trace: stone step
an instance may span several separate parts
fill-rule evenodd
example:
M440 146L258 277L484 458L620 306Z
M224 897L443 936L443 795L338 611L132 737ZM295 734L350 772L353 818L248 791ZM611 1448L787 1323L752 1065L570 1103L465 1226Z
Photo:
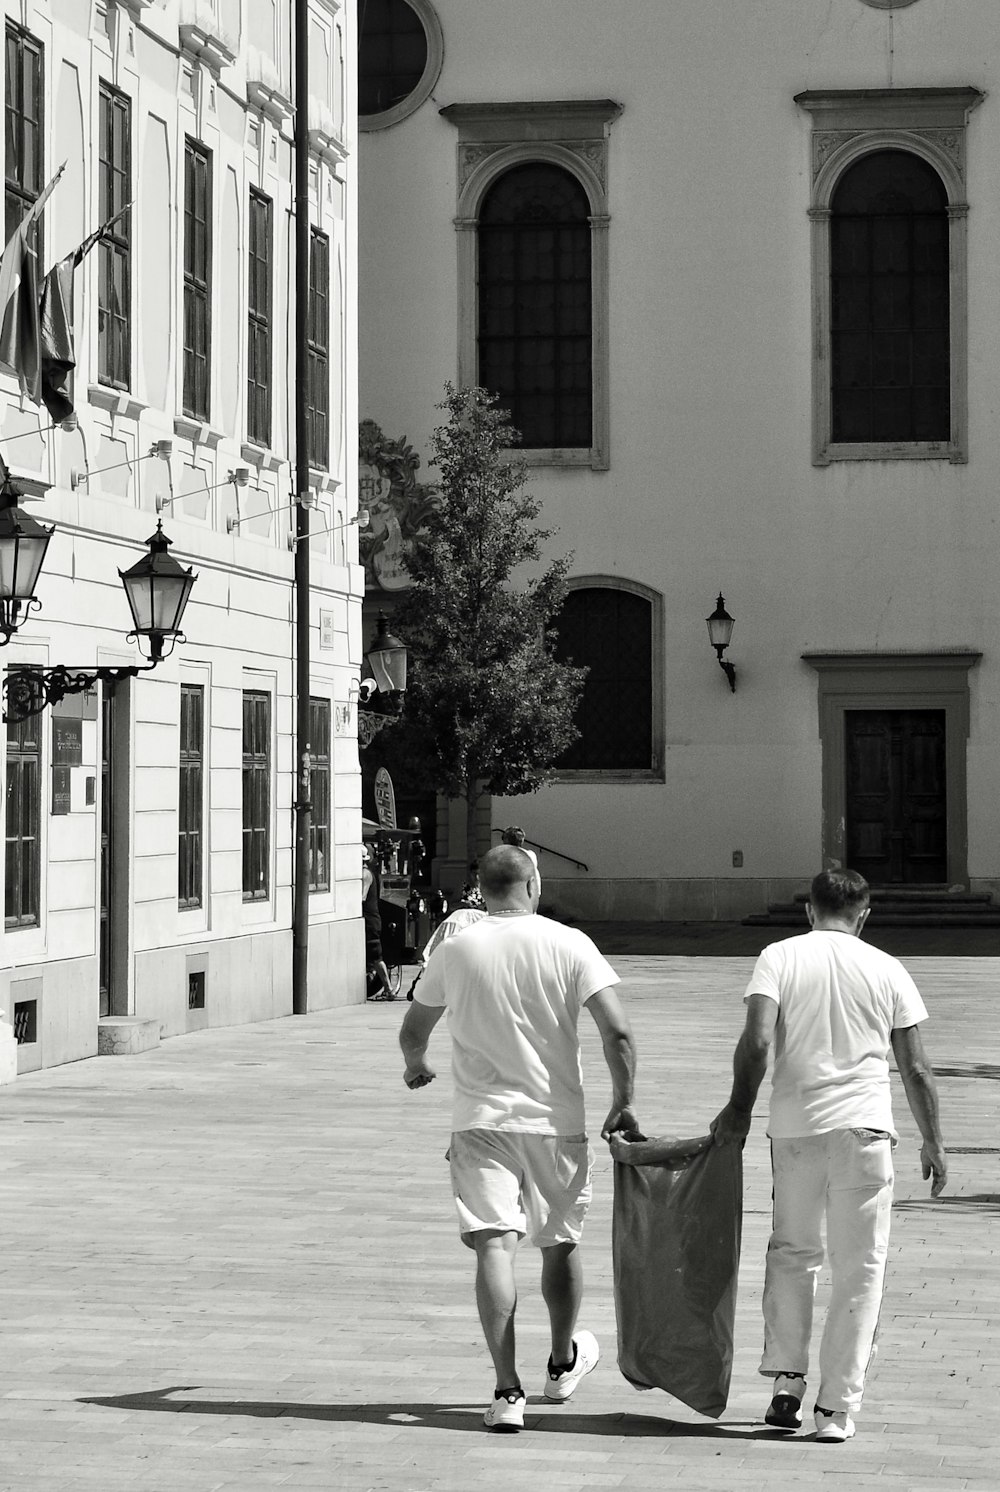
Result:
M132 1016L100 1018L98 1022L98 1055L122 1056L139 1054L160 1045L160 1023L158 1019Z

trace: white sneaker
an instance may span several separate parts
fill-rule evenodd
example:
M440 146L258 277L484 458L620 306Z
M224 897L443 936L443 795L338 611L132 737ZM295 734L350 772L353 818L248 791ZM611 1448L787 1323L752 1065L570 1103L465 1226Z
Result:
M856 1432L855 1423L847 1412L828 1411L817 1406L814 1413L814 1422L816 1430L815 1441L829 1443L841 1443L853 1437Z
M573 1367L554 1372L551 1357L549 1358L543 1392L546 1399L556 1402L563 1402L569 1399L584 1376L593 1370L599 1360L600 1352L598 1342L590 1331L580 1331L573 1338L576 1355Z
M503 1433L516 1433L523 1429L524 1421L525 1396L523 1390L517 1389L504 1392L495 1391L493 1400L484 1413L484 1424L488 1430Z

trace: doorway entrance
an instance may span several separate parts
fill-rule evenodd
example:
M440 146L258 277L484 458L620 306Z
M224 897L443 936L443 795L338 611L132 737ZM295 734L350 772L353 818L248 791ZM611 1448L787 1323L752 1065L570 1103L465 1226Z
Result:
M846 826L847 863L875 886L946 884L947 878L946 714L943 709L900 710L845 710Z
M970 726L970 675L981 655L976 651L960 649L918 653L812 652L801 655L818 676L818 721L822 755L822 862L825 867L854 867L877 885L927 885L968 886L968 816L966 758Z

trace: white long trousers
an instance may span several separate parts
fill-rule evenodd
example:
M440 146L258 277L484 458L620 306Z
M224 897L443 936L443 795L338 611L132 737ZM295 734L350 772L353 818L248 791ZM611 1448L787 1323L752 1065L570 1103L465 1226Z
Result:
M765 1342L760 1372L770 1378L783 1371L807 1375L815 1290L824 1255L821 1227L825 1215L832 1291L819 1351L820 1382L815 1402L826 1410L856 1412L861 1405L866 1373L874 1356L887 1256L893 1188L892 1141L878 1131L845 1129L814 1136L771 1140L774 1193L773 1230L768 1246L763 1303Z

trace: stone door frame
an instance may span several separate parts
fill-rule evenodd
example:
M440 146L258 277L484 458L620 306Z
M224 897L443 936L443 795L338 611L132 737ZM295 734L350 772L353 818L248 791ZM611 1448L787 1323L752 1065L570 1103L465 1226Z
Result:
M846 850L846 711L851 710L943 710L945 715L946 750L947 884L969 888L968 858L967 743L970 727L970 696L969 671L983 656L975 650L953 650L914 652L806 652L800 656L818 675L818 717L822 756L822 854L824 868L844 867Z

